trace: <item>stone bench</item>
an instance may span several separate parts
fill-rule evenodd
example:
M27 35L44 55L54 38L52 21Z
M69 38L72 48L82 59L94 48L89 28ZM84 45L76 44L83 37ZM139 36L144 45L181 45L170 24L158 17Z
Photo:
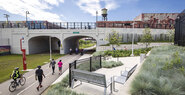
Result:
M77 80L81 82L82 85L82 81L85 82L99 86L104 87L104 95L106 95L107 88L110 86L110 90L112 94L112 78L108 81L107 81L105 76L104 74L100 74L91 72L88 72L83 70L73 69L71 75L72 73L72 88L75 88L73 87L74 85L75 80Z

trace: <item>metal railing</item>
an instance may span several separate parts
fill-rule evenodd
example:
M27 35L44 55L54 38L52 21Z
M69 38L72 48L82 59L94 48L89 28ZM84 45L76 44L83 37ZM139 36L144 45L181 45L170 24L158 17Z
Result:
M19 23L9 22L7 23L3 22L5 23L0 23L0 28L23 28L28 27L28 29L95 29L96 27L96 23L94 22L50 22L44 21L40 22L42 21L38 22L31 22L32 21L25 23L26 22Z
M28 29L96 29L96 27L101 28L133 28L133 26L131 22L131 20L129 23L115 22L109 22L103 21L95 23L97 22L55 22L39 21L28 21L27 23L25 22L17 22L19 23L11 22L7 22L9 23L4 22L0 22L0 28L24 28L28 27ZM174 23L170 24L150 24L142 22L143 23L138 23L134 24L134 27L137 28L144 28L161 29L173 29Z
M152 24L145 23L141 24L136 24L135 23L134 28L144 28L159 29L170 29L174 28L174 26L173 28L174 24ZM95 27L105 28L103 27L110 28L133 28L133 25L130 23L112 23L100 22L102 23L97 23L97 26Z
M103 56L99 55L101 56L95 56L79 60L75 60L75 61L69 64L69 85L71 88L71 84L72 80L70 79L72 79L71 74L71 70L74 69L78 69L87 71L91 72L96 70L102 68L102 62L101 57Z

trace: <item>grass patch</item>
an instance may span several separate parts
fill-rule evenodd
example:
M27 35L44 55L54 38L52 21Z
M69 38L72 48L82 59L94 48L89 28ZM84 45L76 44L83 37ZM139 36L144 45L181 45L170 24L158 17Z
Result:
M26 73L21 71L23 69L22 56L23 55L6 55L4 56L0 56L0 77L1 75L0 79L0 83L1 83L9 79L10 79L10 74L12 74L12 70L13 71L15 67L19 67L20 69L20 73ZM27 55L26 58L27 68L29 69L33 69L37 67L39 65L44 65L45 63L43 62L49 62L49 58L50 58L49 54L34 54L32 55ZM63 56L64 55L56 54L52 54L52 56L55 60L56 59Z
M95 45L97 43L91 43L87 44L83 44L79 45L79 49L82 49L91 47Z
M162 46L164 47L160 47L152 49L150 56L146 59L142 66L140 71L136 77L133 81L131 85L131 90L130 88L131 95L185 95L185 71L184 66L185 68L185 49L184 47L172 46Z
M120 61L116 62L117 61L103 61L102 64L103 68L111 68L123 65L124 64Z
M68 88L66 87L70 86L67 84L69 84L69 80L67 79L69 79L69 75L67 75L62 81L50 87L46 95L85 95L83 94L79 94L75 92Z
M102 55L103 57L105 55L104 51L98 51L96 52L95 52L91 55L96 56Z

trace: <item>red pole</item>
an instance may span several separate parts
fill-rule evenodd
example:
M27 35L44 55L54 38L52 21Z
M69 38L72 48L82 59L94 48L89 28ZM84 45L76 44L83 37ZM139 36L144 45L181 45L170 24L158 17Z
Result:
M26 70L27 69L26 66L27 68L26 63L26 50L24 49L22 49L22 40L24 39L20 39L20 46L22 53L23 58L22 56L23 60L23 70Z
M27 69L26 62L26 50L24 49L22 49L23 57L23 70L26 70Z

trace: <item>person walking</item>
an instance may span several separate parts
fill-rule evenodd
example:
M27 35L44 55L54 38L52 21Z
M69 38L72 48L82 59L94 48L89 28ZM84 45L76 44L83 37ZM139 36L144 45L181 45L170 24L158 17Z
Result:
M72 53L72 48L68 49L70 50L70 56Z
M63 64L61 60L60 59L58 63L59 71L59 75L62 74L62 66Z
M53 66L52 67L52 76L55 72L55 65L56 63L54 59L52 59L52 61L50 63L49 67Z
M76 53L77 55L78 53L78 48L75 49Z
M38 92L40 90L38 89L42 87L42 81L44 76L45 79L45 76L42 69L41 70L41 66L37 66L38 68L35 73L35 79L37 80L38 79L39 84L36 89L37 89Z

